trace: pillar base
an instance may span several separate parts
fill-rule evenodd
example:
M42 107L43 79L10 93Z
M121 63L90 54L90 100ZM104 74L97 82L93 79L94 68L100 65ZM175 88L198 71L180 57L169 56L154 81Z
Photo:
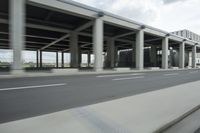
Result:
M24 75L25 73L26 72L22 69L20 70L11 70L11 74L14 75Z
M135 69L140 71L144 70L144 68L137 68Z
M103 68L94 68L95 73L96 72L100 72L103 71Z
M114 68L115 71L128 71L132 70L128 67L121 67L117 68Z
M57 74L66 74L77 73L80 71L78 69L74 68L68 68L66 69L52 69L52 73Z

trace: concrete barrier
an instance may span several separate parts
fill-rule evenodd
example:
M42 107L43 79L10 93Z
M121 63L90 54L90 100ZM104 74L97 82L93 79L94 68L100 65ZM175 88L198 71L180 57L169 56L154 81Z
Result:
M130 71L130 68L126 67L122 68L114 68L115 71Z
M69 68L71 69L52 69L52 73L59 74L66 74L75 73L79 72L79 70L74 68Z
M179 69L179 67L171 67L171 69Z
M151 70L159 70L161 68L159 67L149 67L146 69Z

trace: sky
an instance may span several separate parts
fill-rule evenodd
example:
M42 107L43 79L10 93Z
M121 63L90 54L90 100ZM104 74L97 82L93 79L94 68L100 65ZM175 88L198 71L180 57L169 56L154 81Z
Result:
M73 0L77 2L78 2L110 12L133 20L139 22L170 32L179 30L186 29L190 30L200 35L200 10L199 6L200 4L200 0ZM7 60L11 61L12 60L12 56L11 52L0 50L0 61L4 61ZM32 52L27 53L27 51L24 57L26 61L34 61L35 63L35 53L30 53ZM55 63L55 54L51 54L45 53L47 54L44 54L43 58L47 60L51 60ZM67 60L69 63L69 56L67 56ZM85 58L83 57L84 62L86 62Z
M94 7L105 10L114 14L116 14L136 21L139 22L152 26L166 31L171 32L179 30L186 29L190 30L198 34L200 34L200 0L73 0L77 2L78 2Z

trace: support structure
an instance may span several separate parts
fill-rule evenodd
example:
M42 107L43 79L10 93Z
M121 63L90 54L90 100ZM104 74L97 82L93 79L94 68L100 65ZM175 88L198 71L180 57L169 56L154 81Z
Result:
M164 69L168 69L168 48L169 48L168 44L169 40L168 37L166 37L162 39L162 68Z
M58 59L58 50L56 53L56 68L60 67L59 66Z
M119 47L115 46L115 50L114 55L115 53L114 57L115 61L114 59L114 67L117 67L118 65L118 48Z
M142 29L140 30L136 33L136 69L141 70L145 69L144 68L144 30Z
M37 49L36 54L36 66L38 69L39 65L39 51Z
M77 68L79 63L79 59L77 58L79 58L78 51L78 36L76 32L71 32L70 35L70 44L71 58L71 67L76 68Z
M192 48L192 68L196 68L196 46L195 44Z
M61 55L61 67L64 68L64 52L62 52Z
M150 58L152 67L156 67L157 63L157 46L156 45L152 45L151 48Z
M132 67L134 68L136 64L136 45L133 41L132 48Z
M42 61L42 51L41 50L39 51L40 55L40 68L44 67L41 65L43 64Z
M108 67L113 68L115 65L114 66L115 62L115 42L113 38L108 38L107 43L107 59Z
M103 48L103 20L100 18L96 18L95 23L94 21L93 32L93 44L94 46L93 47L95 61L94 59L94 70L97 71L102 71L103 69L103 54L102 56Z
M185 66L185 42L181 42L183 43L180 43L179 52L179 68L182 68L182 70Z
M80 45L78 48L78 67L81 68L82 60L82 53Z
M19 73L23 72L23 65L22 67L23 61L22 56L22 52L24 48L24 44L25 40L24 36L25 30L25 0L11 0L9 1L10 5L10 25L10 30L9 28L11 34L10 35L10 40L13 51L13 62L12 67L13 73Z
M91 53L92 52L88 51L87 56L87 63L88 67L90 67L91 59Z

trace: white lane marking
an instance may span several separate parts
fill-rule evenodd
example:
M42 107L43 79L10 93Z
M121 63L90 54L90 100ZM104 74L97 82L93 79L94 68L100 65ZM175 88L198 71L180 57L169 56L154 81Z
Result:
M30 86L19 87L5 88L0 89L0 91L4 91L15 90L28 89L34 88L38 88L51 87L58 86L62 86L66 85L66 83L63 83L59 84L52 84L44 85Z
M0 77L3 76L11 76L9 75L0 75Z
M189 73L191 73L191 74L199 72L197 71L193 71Z
M114 77L127 76L131 76L136 75L134 76L139 75L143 75L145 73L134 73L130 74L117 74L107 75L103 75L95 76L99 78L106 77Z
M111 79L114 81L124 80L137 79L144 78L144 76L139 76L137 77L133 77L121 78Z
M168 74L164 74L164 76L168 76L179 75L179 73L170 73Z

